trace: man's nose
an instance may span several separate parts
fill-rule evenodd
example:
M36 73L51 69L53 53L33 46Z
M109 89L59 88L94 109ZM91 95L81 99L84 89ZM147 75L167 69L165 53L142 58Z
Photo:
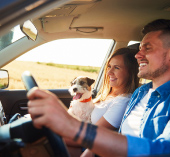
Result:
M144 54L142 50L139 50L137 54L135 56L136 59L140 59L144 57Z

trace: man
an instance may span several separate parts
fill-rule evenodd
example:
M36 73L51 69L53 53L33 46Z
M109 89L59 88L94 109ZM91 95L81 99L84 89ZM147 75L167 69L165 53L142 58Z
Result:
M36 128L42 128L42 126L46 126L54 132L66 138L72 139L83 146L89 148L95 153L101 156L138 156L164 154L170 154L170 87L170 20L156 20L145 27L143 31L145 35L140 45L140 51L135 55L139 64L139 71L138 76L144 78L152 80L152 82L137 89L132 96L131 100L129 103L122 122L120 130L123 135L117 133L104 128L81 122L70 116L61 101L52 93L35 88L30 91L27 96L30 101L28 103L28 110L31 115L34 124Z

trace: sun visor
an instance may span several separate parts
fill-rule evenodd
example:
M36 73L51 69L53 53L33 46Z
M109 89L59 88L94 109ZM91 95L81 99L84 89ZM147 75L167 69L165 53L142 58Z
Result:
M42 29L43 27L44 32L53 33L57 32L61 32L69 30L69 27L73 19L73 16L69 16L67 17L63 17L65 18L59 17L48 17L50 18L41 19Z
M94 8L96 4L99 0L94 0L96 1L84 1L84 3L80 3L80 4L76 1L75 0L73 4L67 4L54 10L39 18L39 22L35 21L34 22L35 26L37 24L39 28L40 24L41 26L45 33L46 32L51 33L67 31L69 30L76 18L77 20L81 18L81 15ZM78 3L79 4L74 4L74 3Z

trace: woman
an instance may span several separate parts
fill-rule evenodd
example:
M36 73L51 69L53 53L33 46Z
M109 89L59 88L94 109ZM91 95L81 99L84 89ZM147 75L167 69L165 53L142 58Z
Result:
M119 127L124 113L127 105L130 99L131 95L134 91L139 85L139 79L137 76L138 70L138 66L137 61L134 56L137 52L137 50L135 50L127 48L122 48L117 50L116 50L114 54L110 56L106 64L104 72L104 76L103 85L97 97L94 101L95 105L95 107L91 115L91 122L94 124L105 127L112 130L116 131ZM81 156L82 157L88 157L93 156L93 153L89 150L87 148Z

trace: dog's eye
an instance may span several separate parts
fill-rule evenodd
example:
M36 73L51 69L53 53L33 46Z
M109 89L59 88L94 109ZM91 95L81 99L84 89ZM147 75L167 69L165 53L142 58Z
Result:
M85 82L84 81L80 81L80 85L83 85Z

